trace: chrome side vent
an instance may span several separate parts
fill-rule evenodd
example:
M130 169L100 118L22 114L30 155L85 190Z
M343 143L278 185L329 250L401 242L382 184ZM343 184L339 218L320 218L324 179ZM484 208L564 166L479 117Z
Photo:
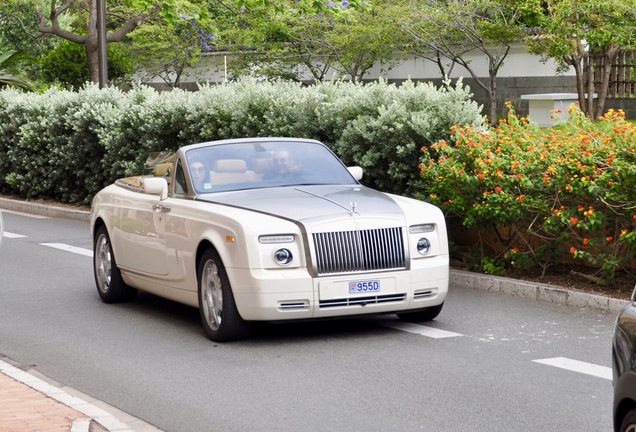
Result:
M319 307L322 308L338 307L359 305L360 306L364 306L370 304L376 304L392 302L400 302L406 300L406 294L389 294L387 295L375 296L357 297L323 300L319 301Z
M365 230L322 233L314 233L313 237L318 275L353 272L360 272L382 270L405 269L405 257L403 233L401 228L387 228Z
M300 300L298 301L279 302L278 307L281 310L296 310L309 309L309 301L307 300Z
M437 293L437 289L434 290L430 289L426 289L428 290L424 290L416 291L414 293L414 300L416 300L435 296Z

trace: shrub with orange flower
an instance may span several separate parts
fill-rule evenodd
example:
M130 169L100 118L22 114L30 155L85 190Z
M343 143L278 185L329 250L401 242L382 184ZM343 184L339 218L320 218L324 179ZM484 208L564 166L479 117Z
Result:
M594 123L575 106L570 107L568 121L551 128L542 128L515 113L512 106L508 105L508 117L486 133L456 126L448 145L431 145L435 153L426 153L421 161L427 165L422 171L422 181L428 194L421 197L436 204L446 203L444 210L450 219L461 221L462 228L477 230L479 256L472 259L477 268L484 262L511 261L509 251L515 248L515 265L547 267L574 258L588 264L601 280L610 281L618 269L632 270L628 265L636 248L636 128L625 120L623 111L610 111ZM451 240L460 244L461 238L455 239L451 230Z

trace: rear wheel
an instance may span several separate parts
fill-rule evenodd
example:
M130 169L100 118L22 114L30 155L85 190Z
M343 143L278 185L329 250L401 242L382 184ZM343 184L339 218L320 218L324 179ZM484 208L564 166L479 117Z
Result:
M236 340L244 338L250 333L251 324L243 320L237 309L227 274L218 254L212 249L208 249L202 256L199 262L198 273L198 285L199 307L202 323L208 337L213 341L222 342Z
M116 263L109 236L105 226L101 226L96 230L94 242L93 258L94 276L98 292L102 300L107 303L113 303L131 300L136 296L137 290L125 284Z
M621 426L619 430L621 432L636 432L636 409L631 409L626 415L623 419Z
M430 307L423 309L410 312L401 312L396 314L401 320L411 322L430 321L436 318L442 310L444 303L442 302L441 304L436 306Z

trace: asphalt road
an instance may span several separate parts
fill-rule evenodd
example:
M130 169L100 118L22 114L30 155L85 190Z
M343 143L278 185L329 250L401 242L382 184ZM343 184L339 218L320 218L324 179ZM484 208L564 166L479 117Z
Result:
M197 310L142 293L132 304L103 305L94 287L88 223L61 219L39 218L4 212L5 237L0 248L0 354L55 380L108 403L166 431L464 431L611 431L611 338L614 315L453 286L439 319L429 324L406 326L392 316L310 323L262 324L249 340L219 345L205 338Z

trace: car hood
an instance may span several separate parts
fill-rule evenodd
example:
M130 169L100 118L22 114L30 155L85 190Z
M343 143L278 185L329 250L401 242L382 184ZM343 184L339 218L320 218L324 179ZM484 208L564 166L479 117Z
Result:
M340 217L357 214L368 217L377 214L402 214L401 209L397 203L387 195L378 191L359 185L312 185L308 186L292 186L227 192L204 196L199 196L197 200L228 205L273 215L287 219L301 221L314 218L335 217Z

